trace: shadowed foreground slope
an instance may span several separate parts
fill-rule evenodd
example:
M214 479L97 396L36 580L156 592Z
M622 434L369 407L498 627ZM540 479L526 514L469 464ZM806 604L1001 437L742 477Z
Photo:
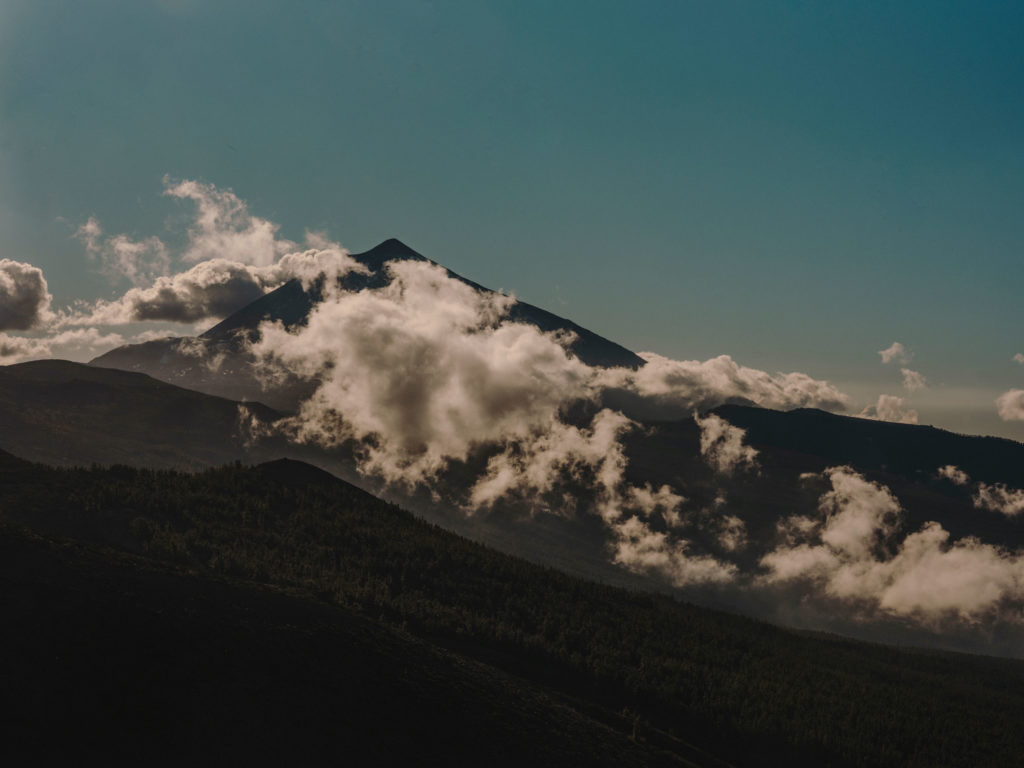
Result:
M97 727L114 722L140 743L178 742L161 708L166 697L186 712L182 733L228 750L204 724L232 712L227 731L240 742L277 726L311 755L333 757L336 744L321 733L336 723L346 747L371 760L382 735L421 747L445 763L492 764L491 745L511 742L515 761L590 764L653 761L660 751L697 765L1017 765L1024 746L1024 664L1009 660L904 650L794 632L649 595L595 585L497 553L437 528L309 466L286 460L254 468L230 467L194 475L129 469L55 470L0 456L0 508L8 525L25 525L50 537L73 537L96 550L7 531L2 569L10 626L31 627L34 634L8 633L4 659L30 658L41 678L7 690L7 706L29 700L39 716L56 701L69 702L53 721L35 722L36 736L70 727L84 739L78 712ZM116 702L139 695L152 715L122 712ZM47 661L62 654L70 660L62 673ZM240 585L240 580L276 587L276 594ZM135 552L145 558L112 554L105 546ZM33 732L23 717L17 732Z

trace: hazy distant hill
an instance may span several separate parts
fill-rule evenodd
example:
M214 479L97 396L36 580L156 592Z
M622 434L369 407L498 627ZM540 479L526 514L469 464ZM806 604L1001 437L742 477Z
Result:
M287 326L303 323L319 298L315 292L306 292L298 280L292 280L247 305L183 346L181 339L163 339L117 348L94 359L90 365L142 372L156 378L203 392L239 400L257 400L282 410L293 410L301 397L310 392L308 384L295 380L267 389L253 376L251 357L245 353L244 343L263 320L279 320ZM509 312L510 319L532 324L545 331L571 331L576 337L570 348L582 360L590 365L637 367L645 362L636 354L566 319L524 302L516 302ZM352 255L371 270L368 275L348 274L341 282L349 291L386 285L390 278L383 267L386 262L394 260L428 261L425 257L394 238L364 253ZM489 290L448 270L449 275L481 291ZM216 367L206 363L216 358Z
M254 415L264 420L276 418L277 413L258 403L243 404L163 383L142 374L93 367L65 361L45 360L0 367L0 447L30 459L57 465L77 465L120 463L163 468L199 468L254 456L247 446L240 425L243 416Z
M317 764L345 759L365 764L512 765L783 765L852 766L1017 765L1024 746L1024 662L912 651L791 632L660 597L599 586L511 558L433 527L311 467L287 460L255 468L229 467L195 475L135 470L53 470L0 455L0 590L4 623L19 630L2 634L4 719L0 755L109 758L157 763L228 761Z

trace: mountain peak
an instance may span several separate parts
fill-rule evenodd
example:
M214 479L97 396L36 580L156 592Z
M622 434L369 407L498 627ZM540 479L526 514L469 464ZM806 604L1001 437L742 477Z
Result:
M385 262L395 260L412 260L417 261L426 260L426 258L396 238L389 238L367 251L359 254L353 254L353 258L361 262L375 272L381 269Z

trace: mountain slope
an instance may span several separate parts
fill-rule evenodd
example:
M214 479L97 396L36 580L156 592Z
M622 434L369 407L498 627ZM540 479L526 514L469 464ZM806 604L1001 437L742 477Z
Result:
M99 368L58 360L44 360L0 367L0 448L34 460L58 465L122 463L159 468L199 468L251 456L240 428L242 419L254 416L267 421L278 414L259 403L238 403L160 382L142 374Z
M404 733L429 758L448 764L490 762L497 743L510 760L594 764L677 759L691 765L816 765L1017 765L1024 742L1024 662L911 651L797 633L659 597L598 586L504 556L433 527L334 478L292 461L254 468L230 467L193 476L128 470L57 470L0 463L0 505L8 526L0 540L6 611L32 632L4 634L22 670L5 689L6 705L19 702L30 733L43 736L33 708L55 699L72 702L45 725L86 734L95 723L102 744L112 722L137 725L128 738L167 737L166 715L185 714L172 750L210 743L219 733L202 727L235 711L220 731L246 754L277 743L336 750L328 723L338 721L339 739L358 756L395 748ZM250 591L223 578L270 584L296 597ZM140 551L147 559L127 558L96 547ZM70 535L90 546L60 544L47 537ZM187 567L192 575L175 574L153 561ZM42 623L37 620L40 599L54 607ZM630 750L627 735L648 752ZM18 533L15 523L40 533Z

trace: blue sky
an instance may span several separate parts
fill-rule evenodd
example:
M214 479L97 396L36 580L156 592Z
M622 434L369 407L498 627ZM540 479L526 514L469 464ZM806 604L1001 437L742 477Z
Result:
M828 378L864 404L883 393L904 396L925 423L1024 438L1024 422L1001 422L993 398L1010 388L1024 388L1024 366L1010 359L1024 348L1019 297L1024 226L1024 10L1014 3L446 2L29 2L0 0L0 256L42 268L57 305L112 296L119 288L97 270L73 232L92 215L110 232L163 236L181 206L161 195L164 175L232 188L256 214L279 223L284 236L300 239L305 228L323 230L356 252L392 235L480 284L505 288L632 348L689 360L727 353L745 365ZM926 375L930 386L913 394L901 389L898 367L882 365L878 353L896 339L914 351L910 367Z

